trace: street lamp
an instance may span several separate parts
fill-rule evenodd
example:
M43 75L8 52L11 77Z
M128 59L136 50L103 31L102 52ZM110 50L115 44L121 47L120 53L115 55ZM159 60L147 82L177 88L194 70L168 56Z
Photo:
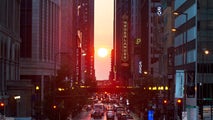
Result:
M176 32L178 30L176 28L172 28L171 30L172 32Z
M21 115L20 114L20 106L21 108L20 104L21 100L21 96L20 95L16 95L15 94L14 99L16 102L16 111L18 111L17 116ZM2 107L2 104L1 105Z
M200 107L201 107L201 119L203 119L203 108L204 94L203 96L204 92L204 82L205 76L204 78L204 73L207 72L205 68L207 68L205 66L206 60L203 58L206 56L210 53L209 50L205 49L202 51L202 69L201 67L202 71L202 79L200 84L201 90L200 96L201 94L200 98L201 96L201 103L202 103Z
M204 54L207 55L209 54L209 50L204 50Z
M181 16L181 15L185 16L185 17L184 32L183 30L182 33L183 37L182 42L182 67L184 71L184 76L185 76L185 70L186 72L185 64L187 64L187 60L186 57L187 53L185 44L187 43L187 23L186 23L188 20L188 14L186 13L174 11L173 14L173 15L177 16ZM184 86L183 90L184 88L183 103L183 112L186 112L186 92L187 94L186 89L186 81L185 77L184 78ZM178 31L176 29L172 29L173 33L174 32ZM185 31L185 39L184 37L184 33Z

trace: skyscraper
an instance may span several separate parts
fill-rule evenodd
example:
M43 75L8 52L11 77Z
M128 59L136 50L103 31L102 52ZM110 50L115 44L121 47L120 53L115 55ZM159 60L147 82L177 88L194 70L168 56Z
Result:
M185 87L183 93L184 93L184 97L185 103L184 101L183 111L191 111L186 113L189 118L191 112L196 113L192 112L199 107L199 115L201 119L205 119L203 115L203 107L209 105L209 101L205 101L205 98L211 98L213 97L212 91L213 86L212 81L213 76L212 64L212 48L209 46L212 46L212 26L211 26L213 18L211 17L212 11L211 12L212 6L212 1L204 0L205 1L199 0L195 1L193 0L189 0L182 2L175 0L174 3L174 9L175 13L174 26L177 30L175 33L174 42L174 46L176 50L175 56L175 66L176 74L178 74L178 70L182 70L184 75L184 85ZM177 76L175 81L180 81ZM195 119L194 117L189 119ZM195 117L198 118L198 116Z
M94 0L75 0L73 6L74 10L73 11L73 24L76 26L73 26L73 39L74 37L76 38L76 42L73 44L76 44L78 50L76 51L77 61L78 63L76 67L77 76L78 82L80 82L82 84L89 84L90 82L95 80L94 60Z
M143 71L148 69L148 26L148 1L144 1L136 0L132 1L124 0L115 0L114 17L114 47L113 45L114 53L114 70L115 68L114 75L114 81L116 84L123 85L137 86L141 84L142 82Z
M32 114L38 117L43 114L43 108L44 96L51 89L43 89L46 88L51 88L50 82L56 74L56 69L58 69L59 58L60 56L58 55L60 42L59 35L59 0L48 0L40 1L42 0L37 1L31 0L23 0L21 6L21 34L22 42L20 48L21 55L20 66L20 78L23 80L30 80L33 85L33 91L35 99L33 99L32 104ZM35 94L36 89L39 91Z
M130 21L130 1L128 0L115 0L114 6L115 4L114 13L114 38L113 42L114 46L113 47L115 56L115 65L114 82L116 82L116 84L123 85L125 86L128 85L128 82L130 78L130 38L130 27L129 29Z

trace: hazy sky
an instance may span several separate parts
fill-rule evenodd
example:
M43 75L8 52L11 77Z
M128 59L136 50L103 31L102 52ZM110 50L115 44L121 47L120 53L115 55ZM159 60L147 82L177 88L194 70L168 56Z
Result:
M111 58L110 52L111 54L111 50L113 47L113 3L114 0L95 0L95 31L94 35L95 43L95 63L96 79L99 80L108 80L109 76L110 67L111 63L110 56ZM97 50L100 48L106 48L108 51L108 56L104 58L97 56Z

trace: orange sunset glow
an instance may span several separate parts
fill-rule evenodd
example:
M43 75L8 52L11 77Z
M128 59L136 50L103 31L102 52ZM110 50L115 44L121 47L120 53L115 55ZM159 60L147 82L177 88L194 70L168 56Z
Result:
M110 59L111 55L110 54L113 47L113 7L114 1L112 0L95 0L95 31L94 35L95 41L94 47L95 45L95 63L96 79L99 80L108 80L109 76L110 66ZM103 49L98 49L101 48Z

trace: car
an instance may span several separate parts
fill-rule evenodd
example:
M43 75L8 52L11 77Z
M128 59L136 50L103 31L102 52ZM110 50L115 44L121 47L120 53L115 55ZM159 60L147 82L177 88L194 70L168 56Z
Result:
M126 120L134 120L133 116L132 116L128 114L126 116Z
M115 114L115 112L111 110L107 111L106 114L107 120L114 120Z
M119 118L124 112L125 114L125 108L120 106L118 107L116 107L116 116Z
M119 114L119 116L117 116L118 120L126 120L127 113L125 112L121 112L123 113Z
M103 117L105 111L105 107L103 103L97 103L93 105L94 112L95 111L96 111L100 112Z
M98 118L102 118L102 113L99 111L93 111L93 114L92 112L91 117L95 119Z
M121 115L118 119L119 120L134 120L133 116L132 116L129 114L124 113L122 114Z
M114 109L113 105L109 104L107 107L107 109L108 111L113 110L114 110Z
M104 117L105 108L103 103L97 102L99 103L95 103L93 106L93 113L92 111L91 117L95 118L94 119L98 118L102 118L103 115Z
M92 106L91 105L87 105L86 107L86 111L88 111L92 110Z

